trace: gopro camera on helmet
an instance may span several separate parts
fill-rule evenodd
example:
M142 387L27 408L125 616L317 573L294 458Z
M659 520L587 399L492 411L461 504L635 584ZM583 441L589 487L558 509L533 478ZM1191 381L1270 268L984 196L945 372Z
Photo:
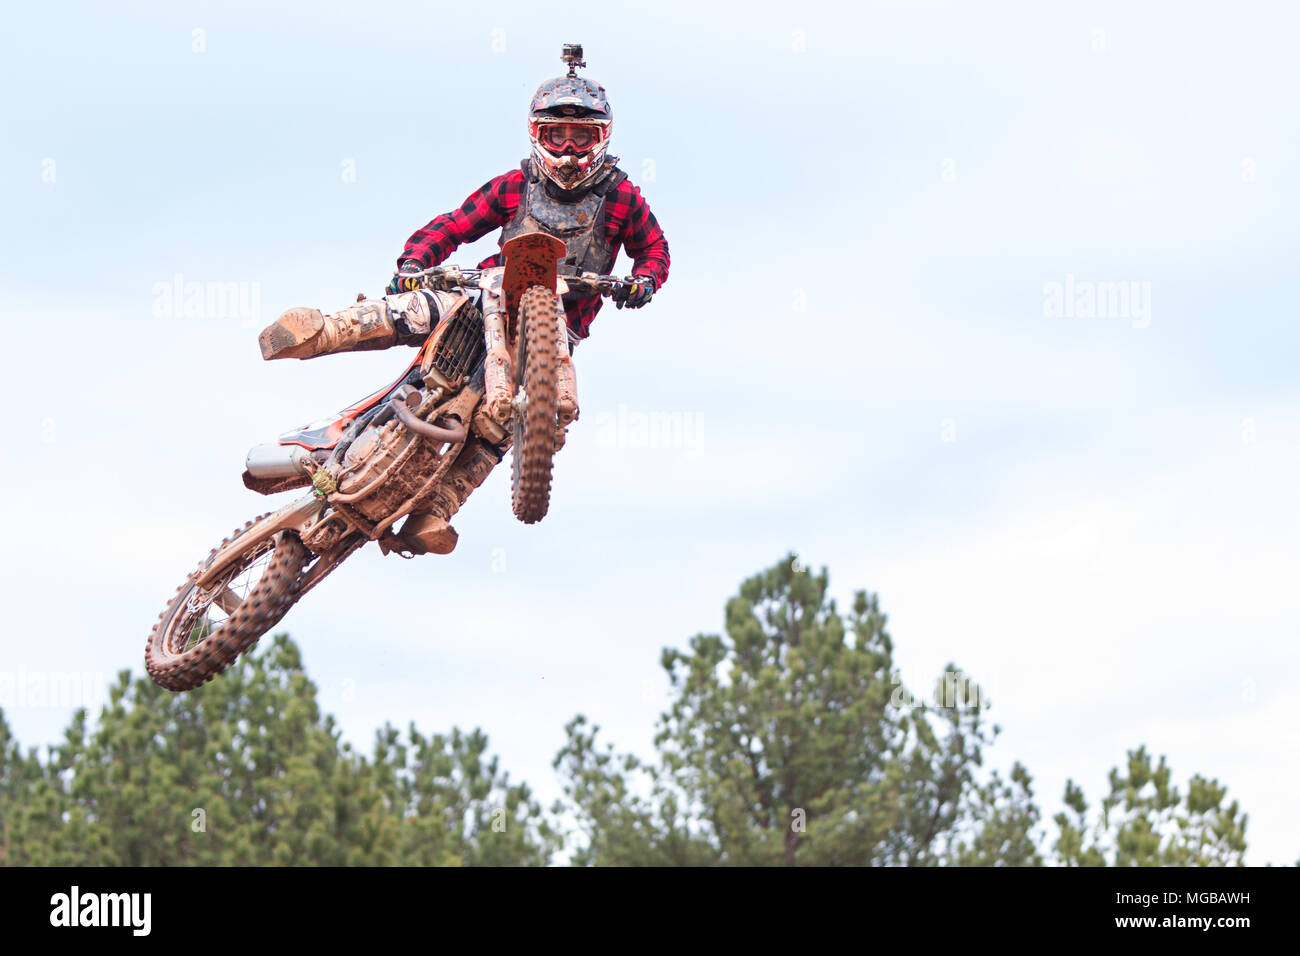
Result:
M583 49L582 44L564 44L562 50L562 59L569 67L568 75L572 77L576 75L576 69L580 67L586 68L586 64L583 58Z

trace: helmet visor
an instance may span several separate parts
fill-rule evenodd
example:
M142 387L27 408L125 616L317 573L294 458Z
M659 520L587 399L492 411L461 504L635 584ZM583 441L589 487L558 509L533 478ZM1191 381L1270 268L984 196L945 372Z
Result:
M538 124L537 140L547 150L557 154L569 151L582 156L600 143L603 132L599 125L591 123L553 122L542 122Z

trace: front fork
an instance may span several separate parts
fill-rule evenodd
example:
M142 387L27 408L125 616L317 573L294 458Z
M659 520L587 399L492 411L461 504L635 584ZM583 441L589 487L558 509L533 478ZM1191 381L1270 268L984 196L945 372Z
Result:
M562 298L557 295L557 419L560 439L564 429L572 422L577 420L579 412L576 391L576 376L571 357L571 352L566 314Z
M511 358L507 347L506 320L500 297L487 291L484 296L485 378L485 406L489 415L503 426L513 412L513 379ZM557 373L557 424L561 430L578 418L575 372L571 357L566 317L561 298L557 295L556 365Z
M484 335L486 351L484 360L485 382L484 403L489 416L503 426L511 414L513 393L511 361L506 342L506 316L500 308L500 297L484 295Z

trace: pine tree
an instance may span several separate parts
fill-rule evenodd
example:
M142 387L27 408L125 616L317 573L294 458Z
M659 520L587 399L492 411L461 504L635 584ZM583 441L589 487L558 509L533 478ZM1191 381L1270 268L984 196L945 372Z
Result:
M322 715L296 645L281 634L213 682L187 694L172 694L122 671L94 728L80 710L44 764L33 753L23 758L0 714L0 860L9 864L62 865L249 865L546 864L559 842L525 785L512 783L487 753L488 739L479 731L424 738L412 726L408 744L398 744L396 731L384 728L373 759L365 759L344 742L332 718Z
M1054 819L1059 832L1053 848L1058 863L1070 866L1213 866L1242 865L1247 846L1245 834L1248 817L1235 801L1225 805L1228 789L1216 780L1208 780L1197 773L1190 779L1185 795L1172 782L1172 772L1162 755L1155 767L1144 745L1128 753L1127 774L1114 767L1109 774L1110 793L1103 799L1098 816L1090 822L1085 794L1072 780L1067 781L1064 799L1069 812L1058 813Z
M574 862L593 864L728 864L755 865L932 864L952 861L958 845L959 824L984 749L997 732L986 725L978 691L956 667L939 683L961 687L961 698L932 706L914 700L897 679L891 642L876 596L859 591L847 616L827 597L828 574L803 570L792 556L746 581L726 608L726 635L696 635L686 651L666 649L661 660L676 697L658 724L656 764L616 755L581 715L568 724L567 743L554 760L584 839ZM1006 837L1021 853L1023 841Z

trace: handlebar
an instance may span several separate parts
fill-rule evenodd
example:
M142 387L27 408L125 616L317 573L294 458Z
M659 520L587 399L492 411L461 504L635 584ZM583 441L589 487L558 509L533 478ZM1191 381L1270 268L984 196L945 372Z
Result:
M480 287L480 280L487 269L465 269L452 265L448 266L437 266L414 273L404 274L402 278L417 280L422 288L445 291L454 288L468 289ZM577 275L561 277L571 291L608 297L639 280L634 277L622 277L585 272Z
M401 278L418 280L422 287L434 290L442 290L452 287L477 288L483 269L462 269L454 265L432 267L418 272L401 274Z
M593 273L582 273L576 276L563 276L564 280L571 291L585 292L603 296L608 296L635 283L637 280L633 277L622 278L610 275L600 275Z

